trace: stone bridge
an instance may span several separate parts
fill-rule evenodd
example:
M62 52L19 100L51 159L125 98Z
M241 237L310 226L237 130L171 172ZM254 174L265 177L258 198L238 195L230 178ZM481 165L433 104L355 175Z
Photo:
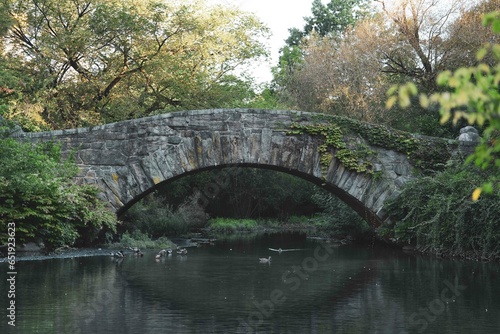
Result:
M398 195L401 188L407 181L446 161L460 150L457 141L423 137L338 117L294 111L239 109L224 110L207 110L176 112L93 127L35 133L18 133L16 137L33 142L50 141L60 142L65 155L73 149L80 172L76 182L95 184L101 189L102 199L107 201L119 215L147 194L153 191L161 184L203 170L230 167L250 167L265 168L288 173L310 181L325 188L345 202L375 227L390 219L384 211L385 200ZM214 180L216 187L224 186L223 181ZM224 173L225 177L231 177L231 173Z

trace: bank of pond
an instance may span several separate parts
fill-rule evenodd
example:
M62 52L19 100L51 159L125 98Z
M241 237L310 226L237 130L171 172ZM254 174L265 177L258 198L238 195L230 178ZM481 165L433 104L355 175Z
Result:
M229 240L252 239L264 234L289 233L301 233L309 238L342 245L353 244L369 247L382 247L399 251L440 258L453 258L472 261L493 262L498 262L500 258L498 254L485 254L468 250L460 250L437 248L430 244L401 243L391 238L382 237L380 232L367 226L351 228L349 233L344 230L334 229L326 222L305 217L290 217L286 222L270 219L250 219L216 218L210 219L204 227L190 230L178 235L154 237L149 234L138 229L132 230L124 230L117 234L106 233L100 240L104 242L75 247L65 246L54 249L44 247L43 242L18 245L17 250L21 257L27 256L33 258L70 257L74 254L87 255L103 255L118 250L125 250L138 249L142 250L155 249L175 249L179 247L198 247L206 243L210 243L216 240ZM7 249L2 246L1 250L5 259Z

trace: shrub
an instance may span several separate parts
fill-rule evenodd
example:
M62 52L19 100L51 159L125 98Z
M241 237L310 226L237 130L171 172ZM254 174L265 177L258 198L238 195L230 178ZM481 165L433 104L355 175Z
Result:
M163 203L160 197L150 196L147 199L137 203L127 211L125 218L126 222L124 229L130 231L138 230L155 238L163 236L171 236L184 234L193 228L203 226L206 222L207 216L199 204L197 195L196 194L179 206L176 211L171 205Z
M22 143L9 138L0 140L0 225L5 232L8 223L14 223L16 227L16 239L18 243L42 240L48 248L54 248L66 245L70 246L79 241L84 242L92 242L97 236L99 231L105 228L115 230L117 222L115 215L97 198L98 189L90 185L76 185L73 180L78 170L75 164L69 159L65 161L61 160L60 147L54 144L47 144L35 146L27 143ZM0 236L0 243L5 243L5 236Z
M392 229L393 237L400 242L413 243L420 248L425 248L438 253L445 252L451 254L487 258L500 257L500 205L500 192L483 197L477 201L473 201L471 197L472 190L479 184L489 178L488 174L470 165L466 166L459 165L449 167L444 171L438 173L434 176L427 176L406 184L400 196L388 203L388 212L396 223Z

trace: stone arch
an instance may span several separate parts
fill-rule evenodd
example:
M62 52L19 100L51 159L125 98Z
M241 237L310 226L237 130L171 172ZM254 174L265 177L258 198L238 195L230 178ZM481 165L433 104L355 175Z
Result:
M35 142L46 141L56 141L62 143L62 150L67 154L73 150L81 172L75 182L95 184L102 190L101 197L119 214L163 182L168 182L184 175L207 169L234 166L265 168L287 172L323 186L348 204L372 225L376 227L388 219L383 206L387 199L397 195L403 184L414 177L413 172L417 167L413 166L405 151L386 148L379 142L374 145L358 133L354 139L372 152L371 161L374 173L358 172L345 166L336 156L336 148L330 148L327 162L318 150L325 140L320 136L304 133L290 135L291 124L311 124L322 120L323 115L296 111L241 109L217 109L176 112L87 128L63 130L49 132L16 134L18 138ZM398 140L402 138L414 140L412 134L397 134L394 138ZM426 144L425 148L439 146L433 145L439 140L440 146L444 140L436 139ZM363 124L364 129L375 128L371 125ZM377 133L381 132L381 128L376 128ZM393 134L392 129L385 133Z

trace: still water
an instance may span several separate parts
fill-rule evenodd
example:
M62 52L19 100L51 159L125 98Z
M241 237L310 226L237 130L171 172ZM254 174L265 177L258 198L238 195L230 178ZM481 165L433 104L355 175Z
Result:
M100 256L18 262L16 284L16 329L7 325L8 319L4 316L0 325L0 333L94 333L98 334L155 333L500 333L500 265L429 258L392 250L348 245L338 246L310 239L301 234L275 234L218 241L214 245L188 249L186 256L175 255L155 260L156 252L145 252L144 257L127 256L121 260ZM2 310L7 308L7 280L0 281ZM272 256L271 263L260 263L258 258ZM7 263L0 263L3 278L7 270ZM270 252L269 247L290 251Z

